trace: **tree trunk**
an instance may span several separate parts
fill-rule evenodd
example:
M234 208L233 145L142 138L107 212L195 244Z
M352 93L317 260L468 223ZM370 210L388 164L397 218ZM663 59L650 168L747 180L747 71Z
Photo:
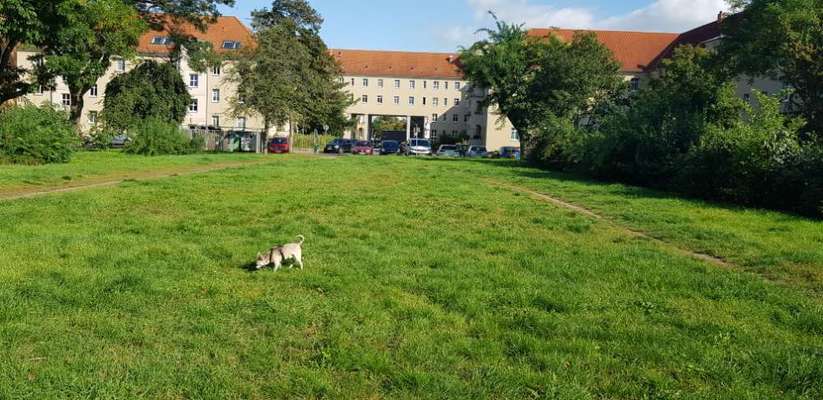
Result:
M83 110L84 106L84 95L87 90L69 86L70 94L70 98L71 102L69 119L79 130Z
M264 128L262 134L261 132L261 137L265 137L265 140L263 140L263 154L267 154L269 149L267 144L266 144L268 140L268 134L270 127L270 123L268 119L264 117Z

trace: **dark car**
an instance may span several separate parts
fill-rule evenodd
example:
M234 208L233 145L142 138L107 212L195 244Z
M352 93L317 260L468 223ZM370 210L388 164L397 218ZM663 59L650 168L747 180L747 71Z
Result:
M400 154L400 146L399 142L392 140L384 140L381 145L380 151L381 155L396 154Z
M357 141L354 146L352 150L352 154L357 154L372 155L374 150L370 141Z
M269 152L276 154L285 153L289 153L290 149L289 145L288 138L280 137L272 139L269 143Z
M353 144L351 139L346 139L338 138L327 144L324 149L324 153L336 153L340 154L352 152Z
M500 158L511 159L513 159L518 158L517 157L520 152L520 148L518 147L504 146L506 147L501 147L500 152Z

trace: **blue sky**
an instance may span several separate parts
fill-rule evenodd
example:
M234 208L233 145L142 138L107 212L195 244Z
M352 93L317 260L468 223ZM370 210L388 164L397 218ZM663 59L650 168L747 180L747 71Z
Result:
M712 21L721 9L726 9L725 0L402 0L310 0L311 4L325 17L322 36L331 48L418 51L453 51L460 45L469 45L477 38L476 29L491 26L491 21L486 12L491 10L507 21L522 23L529 27L549 27L681 32ZM251 10L269 6L272 0L238 0L235 8L223 8L223 14L241 17L248 25Z

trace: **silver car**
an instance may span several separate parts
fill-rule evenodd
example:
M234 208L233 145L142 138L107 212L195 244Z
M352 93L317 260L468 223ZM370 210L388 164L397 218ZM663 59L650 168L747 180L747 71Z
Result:
M442 157L459 157L460 154L457 145L441 145L437 151L436 155Z
M467 151L466 153L466 157L484 157L486 156L488 152L485 146L470 146Z
M426 139L411 139L407 147L407 155L432 155L432 150L430 141Z

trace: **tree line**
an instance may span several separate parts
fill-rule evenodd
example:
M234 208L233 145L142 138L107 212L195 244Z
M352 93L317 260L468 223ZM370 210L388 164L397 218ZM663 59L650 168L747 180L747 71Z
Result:
M485 105L497 107L519 132L528 161L547 167L577 172L600 178L666 189L691 195L748 205L793 211L823 217L823 54L823 0L732 0L736 13L722 21L723 40L716 51L688 45L677 48L640 90L630 90L612 53L591 33L577 33L572 40L529 37L523 27L498 20L495 29L487 30L487 38L461 51L460 60L468 80L489 92ZM737 96L737 83L749 77L769 77L786 83L788 89L780 93L754 93L750 102Z

